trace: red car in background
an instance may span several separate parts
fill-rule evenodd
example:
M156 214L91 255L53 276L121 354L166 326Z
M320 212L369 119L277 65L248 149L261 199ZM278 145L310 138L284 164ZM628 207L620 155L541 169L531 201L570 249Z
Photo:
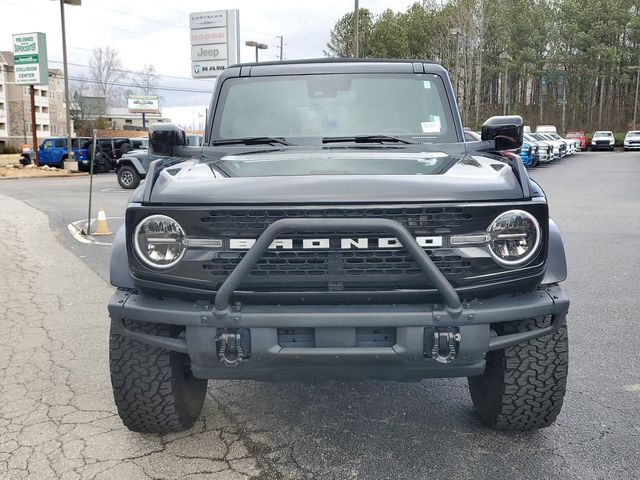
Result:
M580 150L583 151L587 150L587 136L586 132L580 131L576 131L574 132L568 132L565 138L570 139L574 139L579 140L580 144Z

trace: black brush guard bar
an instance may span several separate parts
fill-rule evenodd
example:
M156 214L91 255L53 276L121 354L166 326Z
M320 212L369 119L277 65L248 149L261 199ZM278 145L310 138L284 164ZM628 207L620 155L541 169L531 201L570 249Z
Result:
M282 233L354 231L361 232L387 232L394 235L423 271L426 277L434 286L442 296L445 307L448 313L453 316L460 315L463 311L460 299L456 291L407 229L396 221L389 219L280 219L271 224L262 234L223 283L215 296L214 313L219 319L229 314L231 296L265 253L273 241Z

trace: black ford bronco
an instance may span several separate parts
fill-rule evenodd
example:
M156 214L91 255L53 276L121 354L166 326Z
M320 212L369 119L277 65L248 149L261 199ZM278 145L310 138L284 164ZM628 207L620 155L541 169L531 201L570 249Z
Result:
M471 396L482 423L500 430L530 430L553 424L562 406L568 368L567 299L558 285L566 278L565 254L559 231L551 219L543 190L530 178L518 157L498 154L521 146L524 125L520 116L493 117L484 124L480 141L466 143L448 73L440 66L422 61L348 60L330 59L237 65L224 70L215 85L203 148L187 146L185 132L168 123L151 127L151 152L168 158L152 162L145 184L135 190L113 247L110 281L117 289L108 306L111 319L110 364L115 403L125 425L136 432L164 432L188 429L202 410L208 379L363 379L418 380L428 377L467 377Z

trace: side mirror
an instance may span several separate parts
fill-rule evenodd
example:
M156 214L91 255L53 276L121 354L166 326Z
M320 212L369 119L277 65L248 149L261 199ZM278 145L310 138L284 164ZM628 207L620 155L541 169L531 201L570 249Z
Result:
M150 153L160 156L173 156L174 147L179 147L186 146L186 134L179 126L167 123L160 123L158 124L154 124L149 127L149 149Z
M495 141L495 148L497 151L517 149L521 147L523 140L523 134L524 126L522 117L518 116L495 116L490 118L483 124L481 132L481 139L484 141Z

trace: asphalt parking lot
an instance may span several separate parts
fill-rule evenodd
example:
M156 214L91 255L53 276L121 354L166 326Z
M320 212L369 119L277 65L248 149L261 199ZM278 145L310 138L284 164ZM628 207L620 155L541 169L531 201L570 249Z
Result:
M86 218L87 178L0 181L0 218L3 225L0 294L0 478L132 478L293 479L550 478L610 479L638 478L640 470L640 332L637 328L640 300L635 289L640 273L640 162L639 152L584 152L529 172L549 197L551 213L564 235L569 265L569 280L563 285L572 302L569 319L570 373L564 408L555 426L529 434L501 433L485 429L475 417L465 379L435 379L412 383L376 382L279 383L275 384L246 381L211 381L203 415L191 432L162 436L133 434L120 425L111 397L107 359L108 318L105 305L112 288L107 284L109 246L80 243L69 233L68 224ZM119 188L114 175L100 175L95 179L96 204L105 207L113 231L120 225L129 193Z

